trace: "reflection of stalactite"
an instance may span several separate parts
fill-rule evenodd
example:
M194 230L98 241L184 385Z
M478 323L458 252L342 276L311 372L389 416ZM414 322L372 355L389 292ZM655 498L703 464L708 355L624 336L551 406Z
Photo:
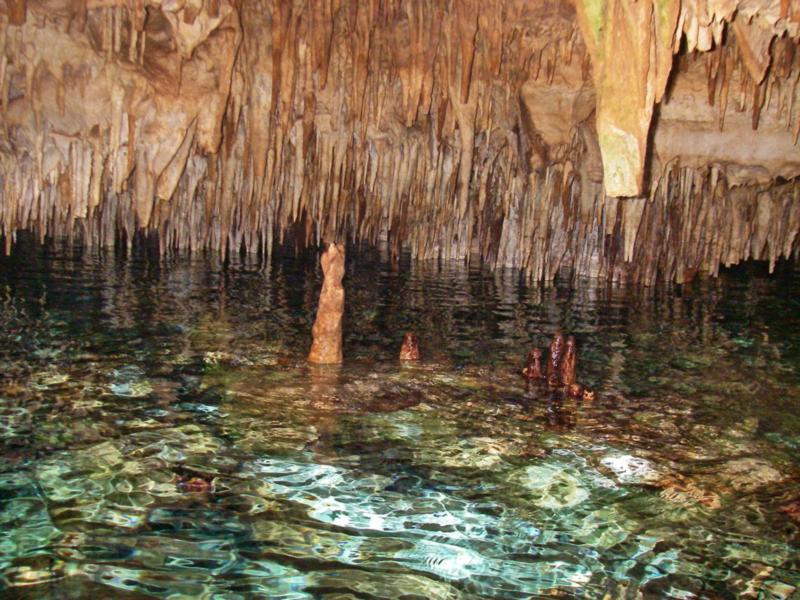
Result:
M659 277L684 281L697 272L716 273L718 266L756 257L774 262L797 251L797 183L763 189L750 185L728 189L724 169L667 165L654 171L648 197L621 200L604 196L588 56L577 30L572 8L509 0L447 3L394 0L316 4L270 0L219 0L162 6L133 2L90 3L84 12L43 16L21 1L0 22L0 230L8 248L17 229L33 229L39 237L77 235L87 244L110 245L119 238L130 244L139 228L155 231L163 253L173 249L268 252L288 237L302 246L326 239L387 240L393 256L405 247L416 258L464 259L476 254L495 267L518 267L533 279L551 280L564 267L582 275L653 282ZM776 113L796 135L800 128L796 89L800 73L798 45L787 36L768 46L768 66L759 82L763 41L758 31L740 24L731 41L699 58L680 58L677 70L705 60L709 99L718 104L720 128L728 110L751 108L753 125ZM710 50L730 15L717 15L705 26L696 3L685 3L677 27L691 49ZM539 99L553 93L576 73L579 90L560 138L547 132L552 114L531 115Z

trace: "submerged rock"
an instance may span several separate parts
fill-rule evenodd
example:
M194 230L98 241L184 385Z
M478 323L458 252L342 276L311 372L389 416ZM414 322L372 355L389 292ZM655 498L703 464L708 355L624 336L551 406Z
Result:
M215 487L213 478L210 479L198 476L178 476L177 479L176 484L179 491L187 493L211 493L215 491Z
M278 364L278 359L268 354L260 353L254 353L247 356L224 351L206 351L203 357L203 363L211 367L220 366L238 367L265 366L274 366Z
M589 498L590 492L577 477L555 464L542 464L528 467L524 470L522 485L532 493L532 501L538 506L553 509L561 509L576 506Z
M740 458L728 462L721 466L718 472L720 477L735 491L744 492L751 492L770 484L778 483L785 477L767 461L759 458Z
M781 505L778 509L778 511L784 514L797 523L800 523L800 494L794 499Z
M657 483L663 487L659 495L667 501L684 505L692 505L699 504L712 509L719 509L721 506L721 500L719 494L708 489L701 488L694 482L679 476L668 477Z
M145 374L143 370L135 365L127 365L116 369L112 373L112 382L109 386L109 389L114 395L126 397L137 398L148 396L153 390L151 385L145 378Z
M37 374L34 378L32 385L35 389L43 390L66 383L71 378L67 374L54 371L46 371Z

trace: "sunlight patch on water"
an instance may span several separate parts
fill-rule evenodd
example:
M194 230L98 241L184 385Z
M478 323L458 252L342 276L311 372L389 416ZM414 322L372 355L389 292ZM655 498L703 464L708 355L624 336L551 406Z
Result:
M602 459L601 463L612 471L619 482L623 484L632 483L640 483L657 480L659 475L653 471L651 464L646 459L629 455L622 454L609 456Z
M260 459L251 466L264 477L270 492L307 507L308 518L343 529L338 561L359 565L366 561L395 562L451 580L469 579L491 588L500 585L530 593L541 593L550 588L582 586L605 568L592 548L609 548L624 542L634 544L633 558L642 557L652 565L650 578L663 576L675 559L674 549L665 554L652 552L659 538L647 535L635 535L632 530L613 526L620 514L592 511L582 517L573 511L597 492L604 494L616 486L597 472L588 476L569 472L568 467L544 466L526 468L521 474L521 483L530 490L529 501L540 508L557 512L556 521L542 522L549 530L522 519L501 504L469 502L457 495L466 491L453 488L448 492L418 488L401 495L380 488L388 482L374 477L365 478L335 467L284 459ZM537 561L537 557L558 556L560 546L576 544L583 543L582 564L554 563L549 560ZM618 577L624 581L637 564L635 560L617 567ZM370 532L395 535L396 543L393 547L385 537L374 538ZM618 534L608 537L614 529Z

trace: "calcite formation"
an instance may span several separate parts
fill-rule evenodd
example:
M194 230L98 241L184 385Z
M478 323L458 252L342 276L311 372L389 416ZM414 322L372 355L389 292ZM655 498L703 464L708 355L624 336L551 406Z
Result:
M533 348L529 353L526 361L526 365L522 371L522 375L527 379L532 381L541 379L543 376L541 366L541 360L542 352L537 348Z
M342 322L345 294L342 282L345 272L345 250L343 245L330 243L322 254L320 261L324 279L320 294L316 317L312 330L313 341L308 358L309 362L319 364L337 364L342 362Z
M547 379L549 385L556 387L561 385L560 367L565 348L565 341L562 332L557 332L554 336L549 346L549 352L547 366Z
M275 244L311 245L330 239L387 243L395 256L404 250L421 259L483 260L493 267L516 267L535 280L552 280L560 271L621 281L686 280L750 258L769 261L798 257L800 153L799 149L800 7L792 0L612 0L430 0L13 0L0 4L0 236L8 252L19 229L100 247L150 238L164 253L178 250L270 253Z
M577 355L577 351L576 342L574 336L568 336L566 340L563 352L559 366L559 375L561 384L568 388L572 385L576 383Z
M404 336L399 354L399 360L404 361L417 361L420 357L417 335L413 332L406 332Z

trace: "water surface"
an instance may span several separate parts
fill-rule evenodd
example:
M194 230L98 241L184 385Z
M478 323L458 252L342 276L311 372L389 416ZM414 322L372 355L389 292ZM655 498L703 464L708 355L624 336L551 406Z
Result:
M282 257L268 265L238 260L225 267L209 257L158 259L20 245L12 257L0 257L0 591L10 598L515 598L550 597L797 598L800 575L800 276L787 267L771 278L759 264L726 272L720 279L654 290L611 287L587 280L544 287L522 285L517 274L455 264L388 263L372 252L349 252L344 366L311 368L304 361L321 277L313 261ZM531 345L545 347L556 328L575 335L579 345L578 379L598 392L595 402L577 401L535 386L528 390L518 373ZM403 366L395 358L405 330L419 333L423 361Z

